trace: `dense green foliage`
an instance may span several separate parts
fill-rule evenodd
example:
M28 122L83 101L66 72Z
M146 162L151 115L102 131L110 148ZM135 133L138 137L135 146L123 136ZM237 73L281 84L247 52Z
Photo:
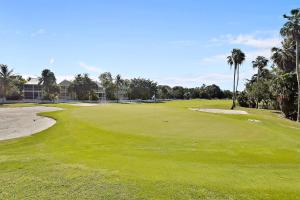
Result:
M167 85L157 85L157 83L151 80L142 78L122 79L120 75L117 75L114 79L110 72L105 72L99 76L101 84L105 89L107 98L111 100L120 99L139 99L146 100L151 99L154 97L157 99L193 99L197 98L206 99L213 99L232 98L232 93L227 90L222 91L219 86L214 84L210 85L202 85L201 87L191 88L185 88L181 86L177 86L171 87Z
M69 88L69 90L70 92L75 94L76 95L76 99L81 100L98 100L98 96L96 95L96 91L98 88L98 87L95 81L94 81L86 74L80 75L82 74L78 74L77 76L76 74L74 81L73 80Z
M43 92L42 93L42 98L45 100L53 100L57 99L59 92L59 87L58 87L56 82L56 78L54 74L51 70L47 69L44 69L41 74L41 76L39 79L39 83L42 87Z
M66 110L43 114L54 118L58 121L54 126L47 130L31 136L14 140L0 142L0 199L105 199L194 199L219 200L223 199L240 200L263 200L268 199L295 200L300 198L300 159L299 148L300 144L299 125L294 122L281 118L271 111L243 108L251 114L241 116L203 113L189 110L188 108L230 108L231 101L213 100L190 100L151 104L109 104L92 107L79 107L57 104ZM260 120L259 124L247 120L248 119Z
M253 67L258 69L258 72L246 83L246 87L242 94L238 99L240 106L258 107L261 102L263 103L262 107L265 108L276 109L280 109L285 116L290 119L296 120L300 123L300 67L299 62L300 56L299 52L300 36L300 9L293 9L290 16L284 15L284 17L287 21L280 30L281 35L283 36L282 47L273 47L271 50L272 54L271 58L273 62L273 67L271 71L264 68L268 65L268 60L261 56L258 56L255 61L252 61Z
M1 64L0 65L0 91L1 97L5 100L7 96L9 88L10 84L11 85L13 73L13 70L9 70L7 65Z

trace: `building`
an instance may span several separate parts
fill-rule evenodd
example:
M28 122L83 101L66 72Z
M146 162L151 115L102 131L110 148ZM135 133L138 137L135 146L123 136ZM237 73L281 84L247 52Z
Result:
M65 101L74 99L76 99L72 97L75 95L73 95L69 92L69 88L71 84L71 81L65 80L64 80L58 84L59 88L60 88L59 99L60 100L65 100Z
M42 96L42 88L40 84L39 86L39 79L37 78L29 78L29 80L28 82L24 84L23 88L23 92L24 100L41 100Z
M37 78L29 78L28 82L24 84L23 89L23 96L25 101L38 101L42 100L43 94L42 86L39 83L39 79ZM63 102L68 101L77 100L76 95L69 91L69 88L71 84L71 82L72 81L64 80L58 84L59 88L59 90L58 101ZM98 81L96 83L98 87L96 91L95 92L98 97L100 102L105 102L106 100L106 95L105 90Z

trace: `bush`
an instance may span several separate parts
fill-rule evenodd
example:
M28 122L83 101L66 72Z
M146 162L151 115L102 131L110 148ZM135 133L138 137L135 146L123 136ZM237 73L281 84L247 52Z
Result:
M243 107L249 107L249 100L245 91L244 91L240 93L237 98L238 104Z

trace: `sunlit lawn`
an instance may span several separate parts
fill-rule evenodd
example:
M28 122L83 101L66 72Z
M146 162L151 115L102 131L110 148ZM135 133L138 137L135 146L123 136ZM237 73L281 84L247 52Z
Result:
M230 108L230 101L212 100L193 100L191 101L174 101L166 103L148 104L107 104L94 107L84 107L68 106L61 104L55 105L67 108L65 110L43 114L57 119L57 124L46 131L28 137L7 141L0 142L0 199L185 199L300 199L300 126L295 123L280 117L271 111L248 109L249 115L234 115L212 114L188 110L192 107ZM258 123L251 122L247 119L254 119L262 121Z

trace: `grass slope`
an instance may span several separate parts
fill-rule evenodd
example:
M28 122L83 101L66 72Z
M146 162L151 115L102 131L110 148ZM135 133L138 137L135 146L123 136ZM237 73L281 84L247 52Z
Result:
M230 101L214 101L194 100L192 101L177 101L155 104L110 104L93 107L81 107L58 105L67 108L66 110L43 114L57 119L57 124L46 131L24 138L0 142L0 199L135 199L265 199L300 199L300 126L293 122L281 118L270 111L246 109L250 114L246 116L204 113L188 110L192 107L213 108L230 108ZM248 119L260 119L262 123L251 123Z

